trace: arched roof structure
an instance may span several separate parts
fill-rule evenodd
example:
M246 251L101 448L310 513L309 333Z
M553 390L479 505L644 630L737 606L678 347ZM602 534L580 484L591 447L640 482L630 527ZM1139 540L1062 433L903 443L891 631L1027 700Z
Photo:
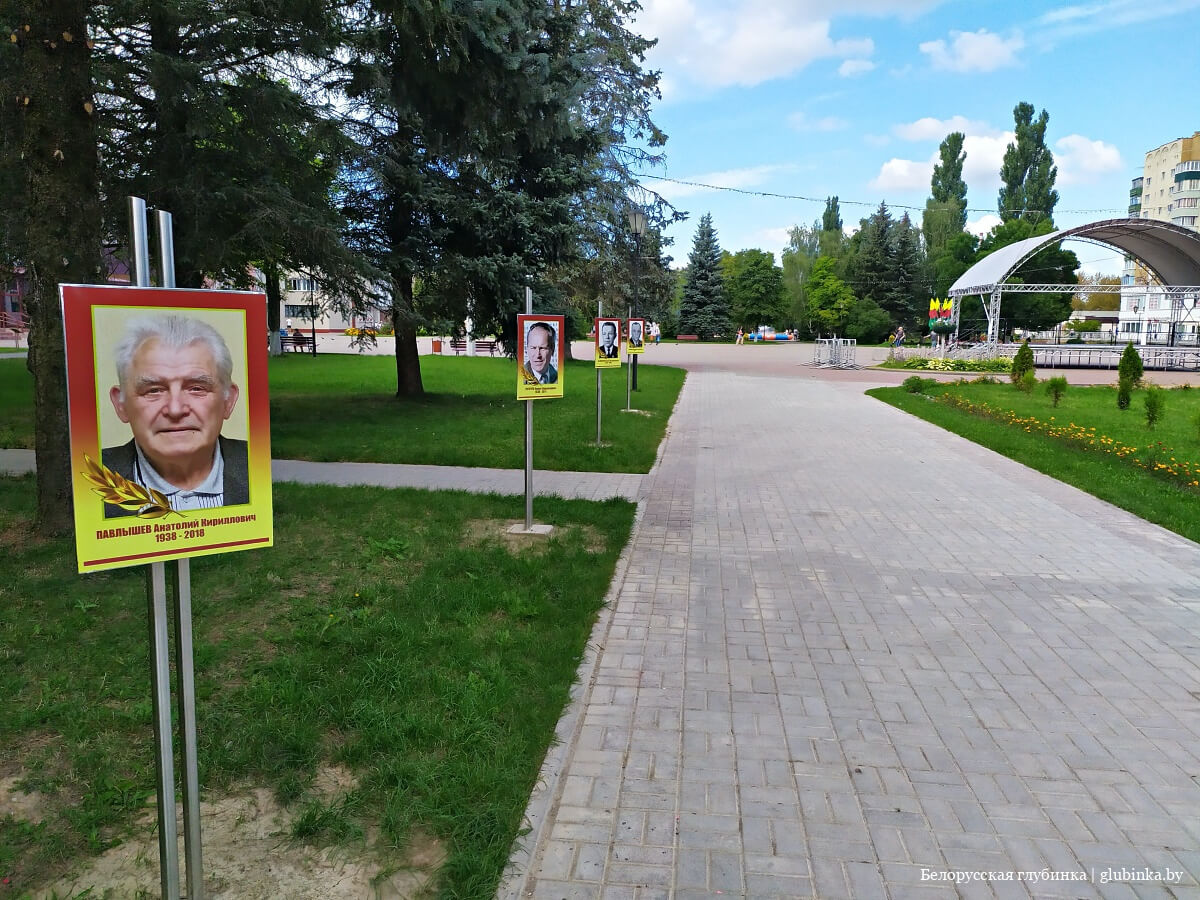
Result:
M1003 290L1007 279L1025 262L1045 247L1067 239L1085 240L1118 250L1137 259L1165 285L1200 285L1200 231L1157 220L1124 218L1099 221L1026 239L1000 248L973 265L956 280L949 292L950 297L991 294L998 289Z

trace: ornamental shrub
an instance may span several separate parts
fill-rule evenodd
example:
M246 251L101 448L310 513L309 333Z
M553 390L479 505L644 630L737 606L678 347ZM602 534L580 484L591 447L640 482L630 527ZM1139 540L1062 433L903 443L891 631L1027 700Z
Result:
M1027 338L1018 350L1013 359L1010 371L1010 377L1013 383L1019 387L1025 374L1035 372L1034 355Z
M1129 408L1131 399L1132 385L1131 381L1125 378L1120 378L1118 382L1117 395L1117 405L1119 409L1124 410Z
M1023 373L1020 378L1016 383L1016 387L1023 392L1028 394L1032 392L1037 385L1038 381L1036 374L1032 369Z
M1128 342L1122 354L1118 368L1118 375L1120 380L1128 380L1132 389L1139 386L1144 374L1143 362L1132 342Z
M937 379L927 378L923 378L916 375L907 377L901 384L901 388L910 393L925 393L931 388L938 384Z
M1165 406L1165 393L1162 388L1152 385L1147 388L1145 396L1145 413L1147 428L1153 429L1156 423L1161 420Z
M1058 407L1061 399L1067 390L1068 384L1067 379L1063 376L1057 376L1049 379L1045 382L1045 392L1052 398L1053 406Z

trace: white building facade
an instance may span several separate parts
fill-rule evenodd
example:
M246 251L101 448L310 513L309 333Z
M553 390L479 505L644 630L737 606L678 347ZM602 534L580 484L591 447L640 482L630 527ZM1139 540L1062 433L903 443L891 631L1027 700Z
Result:
M1200 130L1188 138L1178 138L1148 152L1145 156L1142 176L1132 179L1128 212L1131 217L1157 220L1195 229L1200 211ZM1143 344L1197 345L1200 341L1200 296L1189 294L1169 296L1163 290L1155 290L1149 272L1127 256L1122 279L1122 299L1118 329L1121 339Z

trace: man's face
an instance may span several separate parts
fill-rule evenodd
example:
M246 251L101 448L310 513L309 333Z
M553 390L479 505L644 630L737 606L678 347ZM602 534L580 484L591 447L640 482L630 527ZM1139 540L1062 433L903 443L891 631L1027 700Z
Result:
M631 323L630 328L630 339L633 341L640 341L642 336L642 326L638 323Z
M604 323L601 330L602 342L606 347L611 347L615 341L616 333L616 329L615 324L611 323Z
M128 423L138 444L156 468L177 468L210 460L224 421L231 415L239 395L237 385L230 385L227 394L220 382L216 364L210 351L203 342L193 343L177 351L164 348L157 339L152 339L142 344L133 357L123 388L113 387L109 396L121 421Z
M534 373L540 376L546 369L550 362L551 356L550 335L544 328L534 327L529 331L526 343L526 350L529 363Z

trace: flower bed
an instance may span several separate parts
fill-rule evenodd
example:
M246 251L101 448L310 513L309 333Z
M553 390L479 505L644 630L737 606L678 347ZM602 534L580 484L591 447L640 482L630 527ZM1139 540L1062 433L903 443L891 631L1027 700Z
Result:
M880 365L885 368L896 368L921 371L1007 373L1011 370L1012 357L999 357L988 359L969 359L934 357L911 356L901 360L890 358Z
M1107 454L1153 474L1174 481L1180 485L1191 488L1200 487L1200 463L1179 460L1173 455L1174 449L1157 441L1140 448L1097 433L1095 428L1069 422L1065 425L1056 422L1053 415L1048 422L1032 416L1021 416L1011 410L1004 410L983 402L975 402L950 392L945 392L931 399L970 414L1020 428L1029 433L1037 433L1081 449Z

